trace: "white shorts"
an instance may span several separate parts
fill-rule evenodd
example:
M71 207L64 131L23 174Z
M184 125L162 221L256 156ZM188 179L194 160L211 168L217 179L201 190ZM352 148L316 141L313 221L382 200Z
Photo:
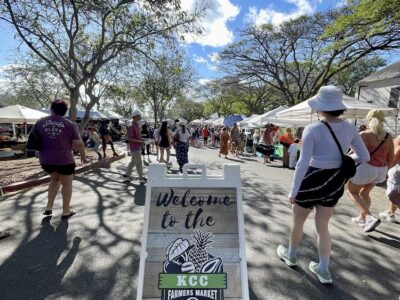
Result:
M349 179L351 182L358 185L375 184L380 183L385 181L388 169L387 166L383 167L376 167L371 165L367 163L363 163L357 167L357 171L354 177Z

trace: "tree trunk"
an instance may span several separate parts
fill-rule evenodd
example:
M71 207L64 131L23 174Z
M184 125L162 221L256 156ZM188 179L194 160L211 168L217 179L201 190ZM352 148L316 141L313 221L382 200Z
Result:
M99 103L99 97L95 95L92 94L90 90L87 94L89 96L90 100L89 104L86 106L85 111L84 117L82 119L79 125L79 129L81 133L90 121L90 113L92 109L95 105Z
M158 121L158 109L156 108L155 107L153 111L154 113L154 118L155 126L158 126L159 122Z
M69 118L71 121L76 122L77 114L77 106L79 99L80 95L79 91L79 87L75 87L70 89L70 101L69 114Z

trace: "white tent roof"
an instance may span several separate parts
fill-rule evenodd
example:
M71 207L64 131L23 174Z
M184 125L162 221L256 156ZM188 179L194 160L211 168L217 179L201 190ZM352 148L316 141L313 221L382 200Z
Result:
M258 114L254 114L248 118L246 118L243 120L237 123L238 126L243 128L244 127L251 127L252 123L252 120L260 116Z
M356 84L361 85L368 85L368 84L373 82L389 80L398 78L398 82L400 82L400 61L396 61L398 62L393 63L374 73L363 79Z
M213 121L212 125L215 126L223 126L224 124L224 117L221 117Z
M202 120L198 119L196 119L190 122L192 124L202 124Z
M14 105L0 108L0 123L23 123L25 122L29 124L34 124L39 119L44 117L49 116L49 114L20 105Z
M343 98L343 103L347 108L344 114L344 118L357 119L361 119L365 118L368 112L372 109L378 109L384 111L386 116L396 116L397 110L393 108L383 107L373 104L361 101L351 97L344 95ZM278 121L282 119L291 120L291 119L296 120L309 121L309 123L318 119L317 113L312 111L308 103L309 99L300 103L285 110L281 111L276 114Z
M286 109L286 107L284 106L279 106L279 107L265 113L251 120L251 123L257 124L258 126L261 124L269 122L275 122L277 113Z

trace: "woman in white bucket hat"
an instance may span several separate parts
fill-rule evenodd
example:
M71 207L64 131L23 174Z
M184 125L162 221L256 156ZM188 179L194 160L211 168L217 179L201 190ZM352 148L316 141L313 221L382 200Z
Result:
M290 266L297 266L297 251L302 239L304 222L311 211L315 208L315 221L318 238L319 263L310 262L309 268L318 278L321 283L333 283L329 270L329 264L331 248L331 240L328 225L336 204L344 192L345 178L341 171L342 155L330 131L331 128L342 149L346 150L350 148L354 151L356 164L369 161L369 154L355 126L338 118L347 109L342 101L343 95L340 88L333 86L325 86L320 88L317 95L308 100L308 105L314 110L318 112L324 123L319 121L309 125L305 128L302 137L302 151L296 169L293 182L289 196L289 201L293 206L293 222L291 230L289 246L278 245L277 255Z

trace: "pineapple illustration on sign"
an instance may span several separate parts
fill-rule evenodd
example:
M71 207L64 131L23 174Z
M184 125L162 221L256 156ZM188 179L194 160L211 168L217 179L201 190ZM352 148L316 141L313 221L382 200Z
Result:
M195 230L194 234L193 236L195 245L191 249L188 254L189 261L190 261L194 264L196 273L199 273L203 264L209 260L209 255L207 251L207 248L214 242L213 239L213 235L211 232L205 233L199 230Z
M195 230L192 236L192 244L186 239L179 238L170 243L167 248L165 254L167 259L163 263L163 273L159 273L159 287L162 291L162 300L185 300L189 299L206 300L220 300L224 299L224 291L227 287L227 274L223 272L223 262L222 258L211 255L211 246L214 242L214 235L210 232L203 232L200 230ZM178 295L187 297L180 297Z

